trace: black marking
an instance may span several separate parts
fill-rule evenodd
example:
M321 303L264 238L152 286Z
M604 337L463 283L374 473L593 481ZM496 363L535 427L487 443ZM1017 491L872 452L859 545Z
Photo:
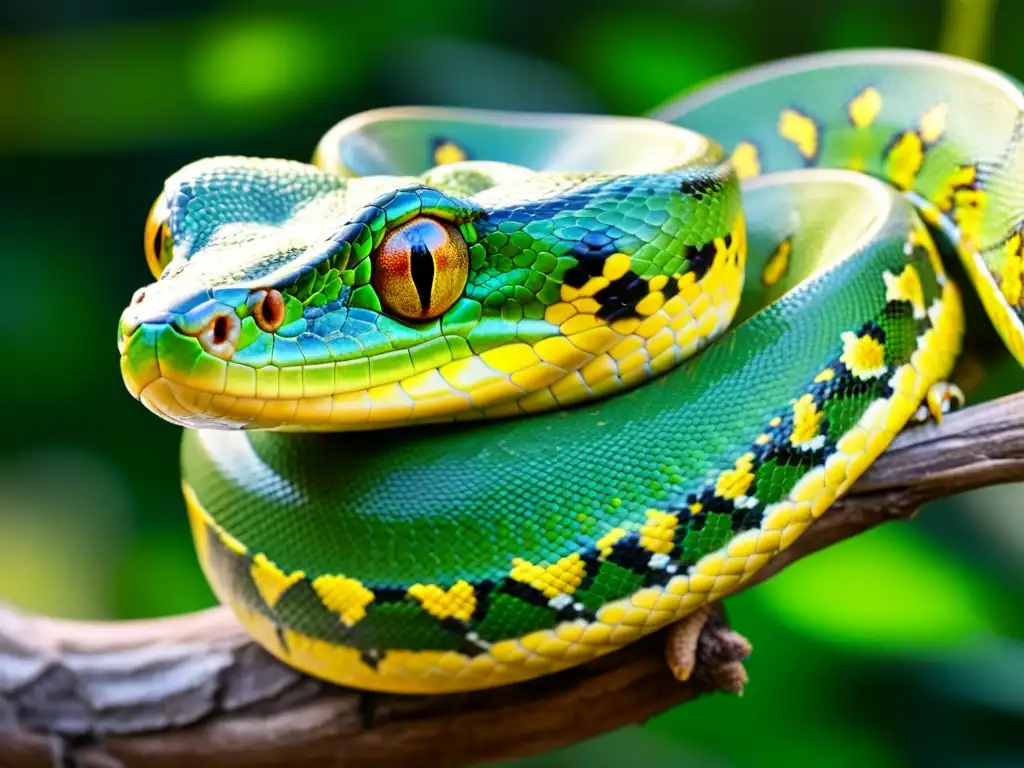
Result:
M737 509L733 516L733 529L738 532L750 529L759 526L764 515L765 505L758 503L757 505L743 509Z
M373 588L374 600L370 605L381 604L388 604L402 602L408 600L407 588L402 586L384 586Z
M549 600L541 591L526 583L510 578L505 578L496 591L500 593L508 594L532 605L539 607L549 608Z
M382 656L379 650L375 648L370 648L361 650L360 655L361 661L375 671L377 672Z
M870 379L864 380L854 377L845 364L837 358L830 365L834 372L834 377L830 381L812 385L811 391L815 396L815 403L820 407L826 400L848 396L856 396L868 393L877 384L877 380Z
M594 298L601 305L596 315L607 322L626 317L638 317L635 307L650 292L648 282L630 269L621 277L613 281L607 286L596 293Z
M694 524L698 527L702 527L706 522L708 513L732 514L736 510L733 500L718 496L715 492L715 482L713 481L692 497L688 498L686 506L681 509L671 508L667 510L670 514L677 515L681 521L681 529L688 518L690 523ZM689 508L694 502L701 504L701 511L695 514L690 513ZM753 483L748 490L748 495L754 495L755 488ZM756 472L756 463L751 471Z
M438 620L444 629L457 635L464 635L468 630L466 622L465 622L454 617L448 617Z
M464 628L461 638L462 641L459 647L459 652L464 655L471 658L487 653L490 646L478 640L475 641L466 636L469 632Z
M485 617L490 607L492 594L495 589L495 583L488 579L473 585L475 599L476 599L474 611L470 619L470 623L480 622Z
M909 319L913 319L914 307L909 299L898 299L887 303L883 312L886 317L893 320ZM925 324L925 317L919 320L916 320L916 324L919 328Z
M435 274L435 268L434 257L426 243L421 239L411 244L410 259L410 269L412 282L415 287L424 313L429 312Z
M580 584L576 590L586 590L590 588L600 569L601 562L600 551L597 547L595 542L587 540L578 541L580 559L584 562L584 573Z
M828 420L823 417L819 423L818 435L825 436L823 447L815 449L794 447L788 438L771 444L772 450L761 463L774 458L780 465L811 468L823 464L828 455L834 452L836 446L827 438ZM750 489L749 495L756 496L756 478ZM792 420L788 424L784 422L789 428L789 434L792 434Z
M574 288L582 288L590 278L590 274L586 264L580 263L566 271L563 277L563 284L567 285Z
M574 601L562 608L556 611L559 622L570 621L574 621L582 619L591 623L596 620L596 612L585 608L579 601Z
M617 252L615 239L605 232L588 232L573 248L569 254L577 259L577 264L566 271L563 277L563 283L571 287L580 288L591 278L602 276L605 263L608 257Z
M460 641L458 651L464 655L471 657L479 656L488 650L488 646L479 642L479 639L475 642L468 637L471 632L470 624L469 624L453 617L449 617L444 619L439 620L441 627L446 631L457 637Z
M648 563L652 553L640 544L640 534L634 531L628 533L613 544L611 550L611 554L606 559L610 562L639 574L646 574L649 570Z
M871 338L883 345L885 344L885 332L883 328L876 323L872 322L868 322L861 326L857 333L858 338L866 336Z
M605 320L609 324L621 319L635 318L639 316L634 309L626 307L622 307L606 312L600 309L598 316Z
M666 285L661 289L666 301L679 294L680 290L679 281L679 274L675 274L670 277Z
M678 570L670 572L665 568L651 569L645 574L644 587L663 587L667 585L670 580L679 574Z
M710 241L700 246L694 246L689 249L687 257L689 264L689 271L693 273L696 280L701 280L707 273L713 264L717 250L714 241Z
M275 623L275 635L280 648L285 655L290 654L290 650L285 633L285 628L281 625Z

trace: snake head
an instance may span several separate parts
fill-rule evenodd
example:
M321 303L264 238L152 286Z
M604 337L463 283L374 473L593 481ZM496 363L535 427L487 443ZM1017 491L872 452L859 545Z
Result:
M678 170L634 173L536 173L517 163L465 161L429 168L415 176L384 174L354 177L293 161L224 157L194 162L169 178L146 226L147 261L158 280L138 291L120 318L119 341L123 377L130 392L161 417L189 427L333 430L372 429L418 422L515 415L601 395L640 381L660 369L677 361L675 336L663 338L620 367L628 345L644 344L670 323L660 310L683 291L705 298L704 333L725 327L738 299L742 266L742 222L729 173L711 164L682 164ZM651 122L658 132L679 130Z

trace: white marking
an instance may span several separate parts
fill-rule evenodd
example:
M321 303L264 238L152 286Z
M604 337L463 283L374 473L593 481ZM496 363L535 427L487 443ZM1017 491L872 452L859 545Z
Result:
M560 594L549 600L549 606L556 610L562 610L568 607L573 602L571 596L566 594Z
M307 496L288 479L279 474L258 455L246 434L240 431L218 430L197 430L202 448L221 473L246 492L272 500L284 506L295 506L308 504Z
M824 435L818 435L807 441L800 443L796 446L799 450L810 451L820 450L824 445L826 439Z
M654 570L660 570L666 568L670 560L669 555L661 553L657 553L651 557L648 562L648 567Z
M473 632L467 632L464 637L465 637L466 641L485 651L490 649L491 643L488 642L481 639L477 633Z

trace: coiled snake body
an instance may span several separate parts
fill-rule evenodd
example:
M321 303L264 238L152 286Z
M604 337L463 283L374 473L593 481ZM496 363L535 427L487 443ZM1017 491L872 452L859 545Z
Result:
M119 322L121 366L128 389L156 414L185 427L182 455L184 493L200 561L215 592L263 646L298 669L343 684L388 691L441 692L501 685L576 665L665 626L738 587L826 511L924 405L939 417L954 390L944 384L960 349L963 322L960 296L939 255L955 253L1007 346L1023 362L1024 101L1015 83L980 65L922 52L874 51L816 55L758 67L705 86L645 118L512 114L446 109L386 109L350 117L325 134L313 163L230 157L203 159L170 176L147 224L147 255L158 281L138 292Z

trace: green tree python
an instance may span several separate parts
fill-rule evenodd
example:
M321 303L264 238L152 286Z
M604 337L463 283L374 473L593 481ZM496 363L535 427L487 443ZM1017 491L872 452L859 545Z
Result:
M202 158L169 177L146 225L147 258L157 281L136 292L118 325L121 370L128 390L156 415L183 427L182 485L198 557L213 590L261 645L294 668L340 684L382 691L430 693L487 688L552 673L617 649L737 589L827 510L909 422L942 413L958 394L946 381L962 345L962 295L941 260L955 254L1007 347L1024 362L1024 104L1017 83L982 65L922 52L860 51L813 55L759 66L697 88L645 118L508 113L440 108L384 108L346 118L322 137L312 162L236 157Z

